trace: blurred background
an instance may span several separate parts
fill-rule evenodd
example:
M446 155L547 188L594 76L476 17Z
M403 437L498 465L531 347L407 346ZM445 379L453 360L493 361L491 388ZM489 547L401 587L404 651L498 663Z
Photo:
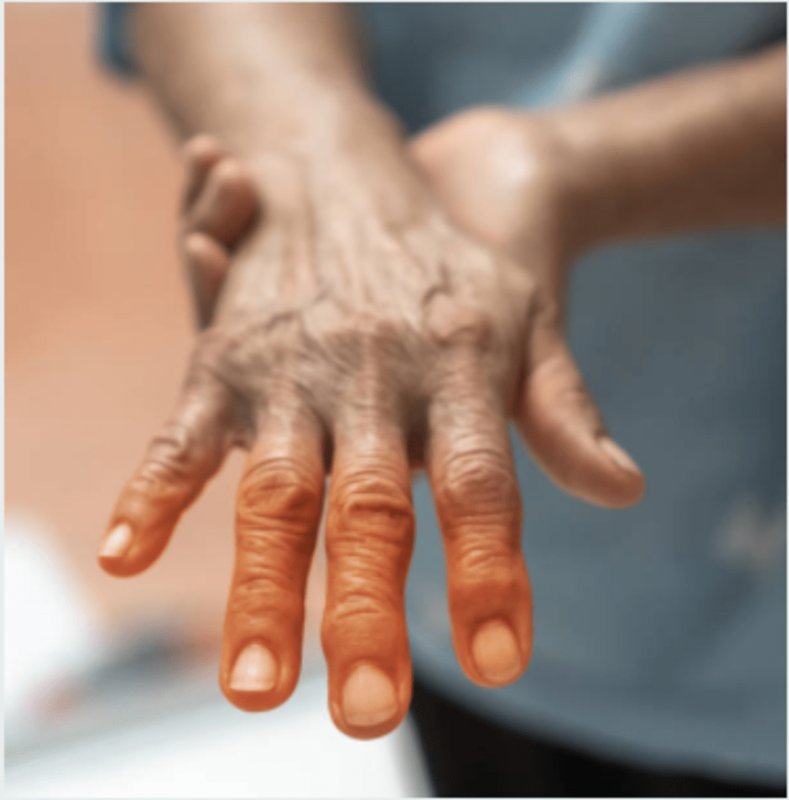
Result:
M5 5L5 282L6 449L5 490L5 795L9 797L114 797L419 796L429 793L408 725L382 740L356 743L335 730L328 715L324 669L318 635L323 593L323 562L317 559L310 578L303 678L292 701L270 714L247 715L225 703L216 681L222 620L232 561L233 500L243 458L237 453L184 519L160 563L133 581L110 578L97 567L95 553L116 495L174 402L193 337L193 320L175 251L176 213L182 171L176 145L141 88L105 74L95 59L95 9L89 4L14 4Z

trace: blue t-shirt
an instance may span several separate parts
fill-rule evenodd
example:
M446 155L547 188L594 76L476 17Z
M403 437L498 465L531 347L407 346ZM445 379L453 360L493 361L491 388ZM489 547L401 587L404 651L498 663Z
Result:
M452 650L446 603L445 566L430 492L424 480L416 482L417 540L406 596L413 663L420 677L457 702L504 725L618 759L752 780L785 780L786 735L786 233L731 231L609 247L579 261L571 288L568 321L569 344L613 434L642 466L648 482L647 496L636 508L604 511L567 496L551 484L512 436L524 507L523 545L534 592L535 641L531 666L516 684L496 691L475 686L463 676ZM743 55L785 37L787 7L782 3L661 4L493 3L397 3L360 5L373 53L378 93L414 132L459 109L483 103L532 108L562 105L697 64ZM124 7L107 6L103 15L105 55L122 71L134 72L123 27Z

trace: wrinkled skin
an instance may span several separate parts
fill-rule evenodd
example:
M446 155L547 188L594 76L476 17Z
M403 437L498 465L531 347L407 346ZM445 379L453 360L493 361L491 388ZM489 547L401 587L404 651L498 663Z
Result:
M562 319L566 266L572 255L572 201L562 190L561 153L541 125L491 109L463 114L429 131L411 145L411 155L425 178L404 176L402 194L389 203L346 188L365 179L352 173L304 175L291 162L275 160L245 166L225 156L215 142L201 138L190 145L183 248L193 274L198 315L205 328L198 341L178 409L153 442L113 513L101 565L114 575L135 575L159 557L179 517L235 445L250 450L236 500L236 560L224 631L220 685L231 703L251 711L279 706L294 690L299 673L305 585L323 504L325 474L331 472L326 519L327 595L322 637L329 670L329 706L336 725L351 736L368 738L390 732L407 713L412 683L404 611L404 587L415 534L409 472L422 466L428 474L441 526L447 563L448 599L456 656L469 679L492 688L516 680L528 663L532 640L531 591L520 549L521 507L506 426L514 417L534 458L560 486L584 500L617 508L637 502L645 488L639 470L609 438L563 339ZM254 670L234 681L234 666L249 645Z

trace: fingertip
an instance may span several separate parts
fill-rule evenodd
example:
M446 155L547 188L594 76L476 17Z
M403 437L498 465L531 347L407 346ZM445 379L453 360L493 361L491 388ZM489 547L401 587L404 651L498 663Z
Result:
M185 142L182 148L182 155L188 164L198 167L207 163L210 164L222 157L224 152L218 140L210 134L202 133L194 136Z
M388 671L367 662L357 664L351 668L335 699L329 701L330 712L337 728L350 737L360 740L370 740L389 734L399 726L403 720L410 704L410 684L396 687L396 683Z
M613 441L610 437L605 436L598 439L598 445L619 469L631 475L638 476L643 478L640 468L624 449Z
M169 535L164 538L142 537L139 532L135 532L127 522L112 529L103 540L99 550L97 558L99 565L105 572L114 577L133 577L143 572L151 566L160 556L169 539ZM126 529L128 532L120 533L120 529ZM148 546L144 547L144 541L148 541ZM122 547L120 542L125 539L125 543Z
M133 531L128 522L120 522L111 528L102 541L99 552L100 557L115 559L123 557L128 550L133 540Z
M104 571L116 577L132 577L145 571L158 560L164 551L173 533L184 507L179 503L173 503L173 497L154 492L148 480L142 486L141 473L137 473L127 485L121 494L111 517L111 523L99 546L98 563Z
M363 664L356 667L347 678L342 691L342 711L344 719L349 726L369 728L392 720L398 709L394 686L390 678L379 668L367 664Z
M254 713L271 710L283 704L294 692L298 678L299 665L289 669L287 664L275 654L274 649L259 641L254 641L243 646L233 660L230 661L220 674L220 689L230 703L244 712Z
M474 665L487 685L497 687L508 685L518 679L526 667L526 662L522 654L514 633L511 628L503 619L490 620L479 627L472 640L471 653Z
M182 149L182 155L186 171L186 184L182 199L182 206L185 210L191 207L203 189L206 180L211 170L225 155L224 150L218 140L207 134L199 134L186 142Z
M225 686L220 683L220 688L227 701L240 710L249 713L258 713L272 710L283 704L289 698L290 692L284 696L280 696L280 692L265 692L237 691Z
M646 484L645 479L641 476L631 475L626 482L622 482L616 491L598 499L592 499L591 502L604 508L619 509L625 509L633 507L642 501L646 490Z
M220 186L233 186L242 181L247 179L247 174L241 163L234 158L229 156L223 158L216 166L214 170L215 178Z
M100 555L98 557L98 562L103 571L112 576L120 578L127 577L132 577L138 574L140 570L133 569L125 559L121 558L113 558Z
M134 533L131 525L127 522L121 522L112 526L101 542L98 554L98 562L102 569L109 574L118 577L125 577L135 573L131 566L127 556L133 545Z
M259 210L259 203L252 179L244 166L234 158L225 157L212 167L206 177L204 183L195 194L188 217L185 221L185 230L200 231L217 240L231 250L237 246L241 237L247 233Z
M611 465L615 469L617 478L615 488L602 498L603 504L617 508L625 508L630 507L640 502L645 492L646 484L644 476L637 464L623 448L607 436L602 436L597 441L597 445L606 460L607 469L610 473Z
M586 425L583 420L554 419L540 426L534 425L534 417L527 421L522 416L517 422L521 440L535 461L556 486L574 497L599 507L617 509L632 507L642 500L646 486L644 475L631 457L599 429L604 429L602 425Z
M278 679L279 669L278 663L271 650L261 643L253 642L245 647L238 656L230 676L229 687L233 691L245 693L254 692L267 692L275 687Z
M229 256L226 250L216 240L204 233L195 231L186 235L183 240L183 250L189 271L203 279L209 278L212 286L222 282L229 268Z

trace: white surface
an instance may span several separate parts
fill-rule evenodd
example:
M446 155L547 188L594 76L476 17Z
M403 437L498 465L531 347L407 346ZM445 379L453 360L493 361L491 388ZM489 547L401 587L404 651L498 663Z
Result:
M316 797L393 797L426 796L429 791L411 732L406 724L386 738L365 742L351 740L335 728L326 709L326 678L303 682L285 706L267 714L245 714L226 704L201 709L163 720L112 733L94 741L82 743L6 770L5 798L120 798L143 797L177 798Z
M23 718L28 711L38 688L50 682L88 668L99 659L102 651L100 627L90 603L73 577L65 560L51 543L55 539L46 531L46 525L32 516L11 513L6 515L4 542L4 691L6 723L12 725Z

